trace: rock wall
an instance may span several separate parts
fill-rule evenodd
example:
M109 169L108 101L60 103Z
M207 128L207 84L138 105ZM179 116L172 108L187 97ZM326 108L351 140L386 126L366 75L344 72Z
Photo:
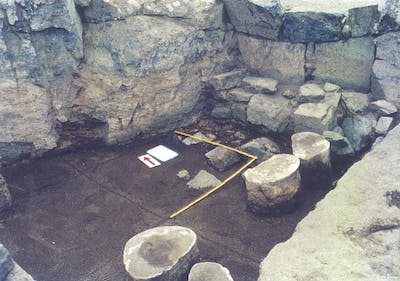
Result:
M350 168L347 172L339 181L335 189L327 194L311 213L299 223L292 237L288 240L275 246L261 264L259 281L263 281L336 280L400 280L400 203L399 199L400 153L398 148L400 137L400 126L396 126L387 137L360 161Z
M400 21L398 0L369 0L324 2L313 0L291 1L261 0L205 0L201 1L145 0L124 1L120 0L17 0L13 1L0 1L0 123L0 162L4 163L25 154L36 156L55 148L60 149L77 144L98 142L115 143L128 141L140 135L158 134L191 123L202 109L209 91L206 81L213 75L244 68L252 74L277 79L282 84L302 84L306 81L333 82L346 89L372 93L374 99L385 99L399 105L398 83L400 79L398 42ZM234 104L235 115L246 121L246 105Z

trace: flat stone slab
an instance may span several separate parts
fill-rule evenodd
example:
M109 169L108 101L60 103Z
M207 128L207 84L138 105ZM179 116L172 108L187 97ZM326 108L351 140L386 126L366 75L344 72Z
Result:
M278 81L274 79L261 77L256 77L252 76L250 77L245 77L242 81L241 87L247 91L256 94L268 94L275 93L277 90Z
M230 168L235 164L240 161L240 157L239 157L238 153L234 152L222 147L217 147L212 150L206 153L205 155L210 165L219 171L224 171Z
M233 89L228 91L227 95L227 99L234 102L249 102L250 99L254 94L247 91L241 88L235 88Z
M327 82L327 83L324 84L323 89L326 92L337 92L341 90L340 86L337 85L332 83Z
M193 261L198 252L196 243L197 241L197 236L191 229L179 226L163 226L147 230L136 235L127 242L124 249L123 258L125 269L135 281L149 280L154 281L175 281L180 279L188 270L190 265Z
M222 90L234 88L239 86L240 85L242 80L246 74L246 70L235 70L237 71L233 71L216 75L211 77L209 80L210 84L217 90Z
M221 182L220 180L213 175L208 172L204 170L200 170L198 174L186 184L189 188L201 190L202 189L211 188L216 186L220 184Z
M257 138L250 141L244 144L240 147L240 150L251 154L255 156L259 159L255 162L260 163L268 159L274 155L280 153L280 149L277 143L265 137L260 137L262 138Z
M400 214L399 199L393 200L397 191L397 199L399 195L398 189L400 174L400 126L397 126L370 152L348 170L338 182L334 190L331 190L299 224L290 239L275 246L261 264L258 281L277 281L281 280L290 281L308 280L319 281L356 280L397 280L400 275L400 225L399 220Z
M194 265L191 270L189 274L188 281L233 281L233 279L230 274L229 270L218 263L212 262L202 262Z
M372 110L375 112L380 115L390 115L395 113L399 110L398 109L395 104L385 100L379 100L377 101L371 102L369 106L371 110Z
M300 161L297 157L287 154L278 154L265 161L253 168L246 170L243 175L245 180L249 207L256 212L273 212L278 208L285 204L290 203L298 192L301 186L301 179L299 171Z
M320 85L313 83L303 84L299 89L298 94L299 102L316 102L322 100L325 96L325 91L321 89Z

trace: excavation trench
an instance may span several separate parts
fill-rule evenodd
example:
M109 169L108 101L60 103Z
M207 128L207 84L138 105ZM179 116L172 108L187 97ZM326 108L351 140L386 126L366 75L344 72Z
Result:
M121 147L108 147L76 150L6 167L3 172L15 200L12 208L1 215L0 241L12 252L16 261L37 280L47 281L62 280L130 280L122 264L122 250L127 240L139 232L159 225L179 225L191 228L197 233L199 240L200 260L218 262L230 269L234 280L253 281L257 279L260 262L277 243L287 240L293 232L297 224L331 188L329 187L307 187L301 196L300 203L294 212L277 216L256 216L246 208L246 192L244 182L240 175L214 194L173 219L168 218L171 213L197 197L203 192L188 190L184 182L176 177L177 172L186 168L192 176L202 169L210 171L220 179L224 179L249 160L245 158L232 169L223 173L213 170L206 162L204 153L214 147L206 144L187 146L176 140L171 132L165 136L137 142ZM180 156L150 170L136 158L159 143L180 152Z

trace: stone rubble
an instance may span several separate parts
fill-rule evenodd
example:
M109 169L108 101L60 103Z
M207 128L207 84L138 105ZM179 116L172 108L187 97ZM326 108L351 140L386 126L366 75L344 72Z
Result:
M383 116L379 118L377 123L375 127L375 131L377 135L386 135L389 131L390 130L393 123L393 119L394 118L390 117Z
M216 186L220 184L221 182L220 180L213 175L208 172L204 170L200 170L197 175L192 178L187 184L188 188L199 190L208 189Z
M388 101L384 100L379 100L377 101L371 102L369 106L371 110L372 110L381 116L394 114L395 113L398 111L397 107L392 103Z
M241 87L246 91L255 94L271 94L276 92L277 90L278 81L274 79L269 78L255 77L245 77L242 81Z
M205 154L206 157L211 166L221 172L227 170L240 161L240 157L237 153L222 147L216 147L210 151Z
M218 263L212 262L202 262L194 265L191 269L188 277L188 281L234 281L230 274L229 270Z
M190 180L191 177L188 171L184 169L185 170L181 170L177 173L177 177L182 180L186 180L186 181Z

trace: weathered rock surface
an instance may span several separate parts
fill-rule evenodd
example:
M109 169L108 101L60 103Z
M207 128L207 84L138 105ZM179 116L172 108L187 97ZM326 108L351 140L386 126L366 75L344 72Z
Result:
M324 133L323 131L323 136L330 142L330 146L331 154L332 154L339 157L350 157L354 156L354 150L351 145L351 144L346 137L339 133L334 131L325 131Z
M378 5L371 5L369 6L353 8L349 10L348 21L349 26L351 31L351 37L359 37L364 36L370 34L374 34L378 32L378 24L380 17L379 11L378 9Z
M278 1L274 0L225 0L224 3L228 16L236 31L249 34L263 37L269 39L277 39L281 25L281 19L280 17L281 9Z
M211 77L209 81L212 86L217 90L221 90L234 88L239 86L241 84L242 80L246 74L246 71L242 70L235 70L237 71L233 71L216 75Z
M209 163L215 168L219 171L224 171L230 168L235 164L240 161L240 157L237 153L222 147L217 147L212 150L206 153L205 155L208 160Z
M227 94L227 98L229 101L238 102L249 102L250 99L254 94L246 91L241 88L236 88L229 90Z
M251 154L258 157L257 158L256 163L261 163L275 155L280 153L280 149L277 143L265 137L260 137L262 138L257 138L250 141L244 144L240 147L240 150Z
M277 90L278 81L270 78L259 77L249 76L250 77L245 77L242 81L241 87L247 91L256 94L268 94L275 93Z
M324 83L323 90L326 92L336 92L340 91L341 87L332 83L326 82L328 83Z
M1 211L7 208L11 205L12 201L12 198L6 182L3 176L0 173L0 211ZM1 277L0 279L1 281Z
M184 143L186 145L193 145L197 144L202 143L202 141L194 138L188 137L186 138L181 142ZM201 132L198 132L193 135L193 136L204 139L208 139L206 138L208 137Z
M368 107L369 103L369 99L368 95L363 93L355 92L343 91L342 96L343 105L348 114L352 115L362 113L366 111Z
M371 102L369 106L371 110L372 110L378 114L379 115L390 115L396 113L398 110L396 106L392 103L385 100L379 100L377 101Z
M305 54L306 48L304 44L294 44L286 42L280 42L258 39L243 35L238 35L238 44L245 66L251 70L256 71L266 76L276 79L280 82L286 83L301 84L304 82L305 72L304 74Z
M394 33L388 33L381 36L376 39L377 50L376 55L377 61L376 59L373 66L372 85L372 93L376 99L384 99L392 102L399 106L400 102L400 92L397 90L400 86L400 32L396 32Z
M215 105L211 113L211 115L213 118L220 119L231 119L232 117L232 111L229 103L219 103Z
M377 123L375 129L376 134L381 135L386 135L391 128L391 127L393 123L393 117L388 117L384 116L379 118Z
M194 265L190 271L188 279L188 281L233 281L233 278L232 278L228 269L217 263L213 262L202 262Z
M299 106L294 112L293 119L294 126L294 130L297 132L309 131L322 134L321 133L325 131L333 129L336 125L336 119L334 109L333 107L325 103L304 103Z
M310 83L302 85L299 89L298 94L298 98L300 102L305 102L303 103L310 102L316 102L321 100L325 97L325 93L320 87L318 84Z
M374 136L374 128L376 124L376 121L374 116L370 114L364 116L356 115L352 117L348 117L344 119L342 127L345 135L348 139L352 145L353 149L357 152L365 148L372 143Z
M342 24L343 15L311 12L289 12L285 14L283 25L283 39L292 42L319 42L336 41L341 38Z
M135 280L174 281L178 280L184 276L198 253L197 246L197 235L190 229L179 226L163 226L147 230L136 235L127 242L124 249L123 257L125 268L130 275Z
M389 133L387 137L360 161L351 167L343 177L339 180L335 189L329 192L305 218L298 224L294 233L290 239L275 246L261 264L258 281L273 281L284 280L288 281L309 280L319 281L354 280L397 280L400 275L400 251L398 246L400 242L400 208L390 203L390 194L398 189L398 179L400 175L400 153L398 149L400 137L400 127L398 126Z
M213 175L208 172L204 170L201 170L196 176L187 183L187 186L190 188L199 190L211 188L216 186L220 184L221 182L220 180Z
M274 132L283 132L286 128L291 118L291 108L289 100L285 99L284 97L278 96L269 96L258 94L252 97L248 105L247 112L247 121L253 124L262 125L268 129Z
M330 142L321 135L311 132L301 132L292 135L291 138L293 155L294 155L301 160L301 163L304 167L313 169L326 168L330 169Z
M32 277L28 274L13 260L8 251L1 243L0 246L0 280L5 281L34 281Z
M374 60L375 47L372 38L354 38L344 42L324 43L316 44L314 52L308 59L315 61L315 70L313 73L316 81L329 81L338 85L346 89L353 89L357 91L366 92L370 89L370 76Z
M264 212L275 212L282 211L280 207L288 207L295 199L296 195L300 189L301 185L301 179L299 171L300 162L298 158L292 155L286 154L278 154L265 161L253 168L246 170L243 175L245 180L249 207L255 212L261 213Z

